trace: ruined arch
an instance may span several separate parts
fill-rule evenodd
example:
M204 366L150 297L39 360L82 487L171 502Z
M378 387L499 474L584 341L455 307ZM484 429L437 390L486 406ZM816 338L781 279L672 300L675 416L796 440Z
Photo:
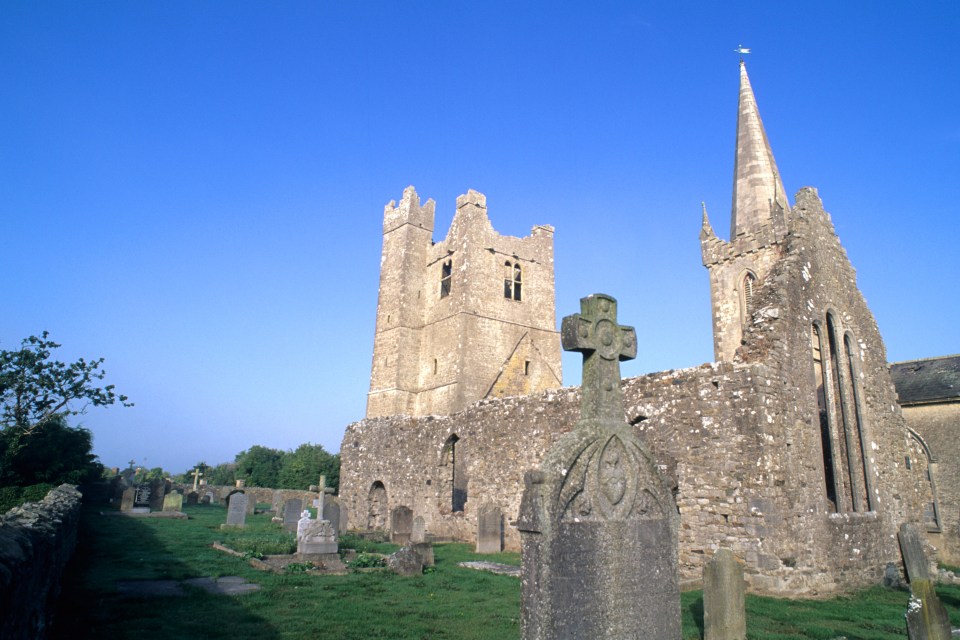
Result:
M924 479L929 485L931 501L924 501L923 516L923 522L928 532L941 532L940 515L936 486L936 476L938 469L937 459L933 455L928 445L923 437L911 427L907 427L908 432L913 440L920 446L924 456L923 470L926 474Z
M388 502L386 489L384 483L378 480L372 483L368 493L367 502L367 530L385 530L387 525Z
M441 512L455 513L464 511L467 495L467 478L465 458L461 439L455 434L451 434L445 442L441 450L440 462L441 472L441 481L439 485Z

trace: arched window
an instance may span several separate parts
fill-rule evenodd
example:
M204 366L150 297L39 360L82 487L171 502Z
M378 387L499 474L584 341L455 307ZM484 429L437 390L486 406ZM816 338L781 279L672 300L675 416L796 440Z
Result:
M740 289L741 299L742 323L744 327L750 324L751 318L755 308L754 295L755 297L755 289L758 281L756 275L752 271L747 271L742 277Z
M448 296L451 290L452 270L452 260L447 260L442 265L441 275L440 298L444 298Z
M463 512L467 499L467 484L466 467L462 452L462 447L458 445L460 440L456 434L452 434L445 443L441 454L441 466L444 472L445 490L449 491L451 512Z
M852 406L855 425L855 441L860 460L859 471L863 473L864 482L865 502L862 506L869 510L873 510L874 506L873 486L869 468L869 462L865 453L869 448L867 444L866 430L863 421L859 375L859 369L856 363L854 346L855 341L848 332L844 337L844 345L846 353L847 373L847 379L850 390L850 402Z
M823 359L823 342L820 327L816 323L812 327L812 355L814 367L817 405L819 417L819 424L824 474L825 492L833 511L838 511L837 498L837 491L834 468L833 440L831 435L829 407L827 399L827 392L828 386Z
M519 262L515 263L507 261L504 266L504 298L517 301L521 301L522 289L522 274Z
M375 480L372 484L368 493L368 509L367 526L368 530L385 530L387 523L387 493L383 482Z

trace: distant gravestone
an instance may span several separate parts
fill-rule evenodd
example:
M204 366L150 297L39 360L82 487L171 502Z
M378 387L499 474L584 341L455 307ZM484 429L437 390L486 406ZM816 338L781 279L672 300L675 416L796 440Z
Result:
M245 503L246 515L252 515L255 513L256 499L252 494L248 495L244 490L235 489L228 493L226 500L229 506L232 496L239 494L244 495L248 498Z
M331 525L335 534L339 534L340 527L341 511L340 505L330 497L326 497L323 507L322 519L328 521Z
M294 498L286 501L283 506L283 529L292 532L297 531L297 524L303 507L301 498Z
M561 330L563 349L584 353L581 395L581 417L572 431L560 437L543 458L540 470L527 472L518 521L522 545L521 627L524 640L553 640L563 638L651 638L673 640L681 638L678 557L679 514L670 487L624 417L619 362L636 357L636 331L617 325L615 299L598 293L581 300L581 313L564 318Z
M168 512L166 511L178 512L182 510L183 496L177 491L172 491L172 492L164 496L163 505L163 511Z
M134 487L128 487L123 491L121 499L120 510L126 512L130 511L134 508L136 491Z
M423 571L423 559L421 555L410 547L405 546L387 558L387 566L389 570L402 576L407 576L422 575Z
M247 510L247 505L248 497L243 493L235 493L229 496L228 501L227 519L225 525L228 527L244 527Z
M208 505L216 503L215 495L211 492L206 492L201 500L201 504Z
M346 505L340 505L340 526L338 532L338 534L342 536L344 534L348 531L348 511Z
M188 506L193 505L197 505L199 497L197 491L190 491L186 496L186 503Z
M743 565L739 563L729 549L719 549L704 567L703 574L704 640L746 640L745 610L745 586Z
M420 555L423 567L431 567L435 566L435 557L432 543L428 542L412 542L408 547Z
M930 580L929 565L924 550L921 537L916 527L909 523L903 523L900 528L898 538L908 582L912 584L915 579Z
M149 486L150 488L149 501L148 507L153 511L163 511L164 501L166 490L166 483L163 479L152 481Z
M134 500L134 507L149 508L153 491L151 484L147 483L143 483L135 486L134 489L135 493Z
M423 516L416 516L413 521L411 536L411 543L422 543L426 541L425 522Z
M501 509L496 505L485 503L478 509L478 521L476 553L498 553L502 551L503 531L503 519Z
M905 617L909 640L950 640L952 632L948 614L944 606L937 596L933 584L929 579L917 578L911 581L912 594Z
M398 506L391 512L391 542L398 544L404 545L408 543L412 534L413 516L413 512L409 507L403 506Z

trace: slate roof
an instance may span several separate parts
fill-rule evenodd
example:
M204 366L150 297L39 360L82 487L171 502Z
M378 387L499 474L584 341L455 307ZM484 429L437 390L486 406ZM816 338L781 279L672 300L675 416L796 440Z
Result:
M940 401L960 401L960 355L947 356L895 363L890 364L891 376L902 405Z

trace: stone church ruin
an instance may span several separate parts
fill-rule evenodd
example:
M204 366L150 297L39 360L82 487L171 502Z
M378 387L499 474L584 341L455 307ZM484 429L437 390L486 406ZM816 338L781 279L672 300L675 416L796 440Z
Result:
M710 282L715 361L693 368L647 374L622 381L624 417L671 487L680 515L678 538L680 580L696 582L718 547L729 548L744 564L746 584L754 592L816 596L880 582L886 563L901 561L896 535L901 523L922 523L925 506L934 502L923 450L904 423L878 326L857 286L856 276L815 188L802 188L789 205L745 68L741 63L734 188L730 240L717 237L704 209L700 243ZM423 521L428 537L476 542L480 505L498 506L504 518L503 544L510 550L521 548L517 525L526 472L539 468L546 453L573 429L580 414L581 388L561 388L560 337L556 330L551 227L537 226L527 238L500 237L489 222L484 195L471 191L457 199L457 211L446 239L433 244L433 201L422 204L412 187L385 208L382 267L367 418L347 427L341 448L341 502L369 529L388 530L398 508Z

